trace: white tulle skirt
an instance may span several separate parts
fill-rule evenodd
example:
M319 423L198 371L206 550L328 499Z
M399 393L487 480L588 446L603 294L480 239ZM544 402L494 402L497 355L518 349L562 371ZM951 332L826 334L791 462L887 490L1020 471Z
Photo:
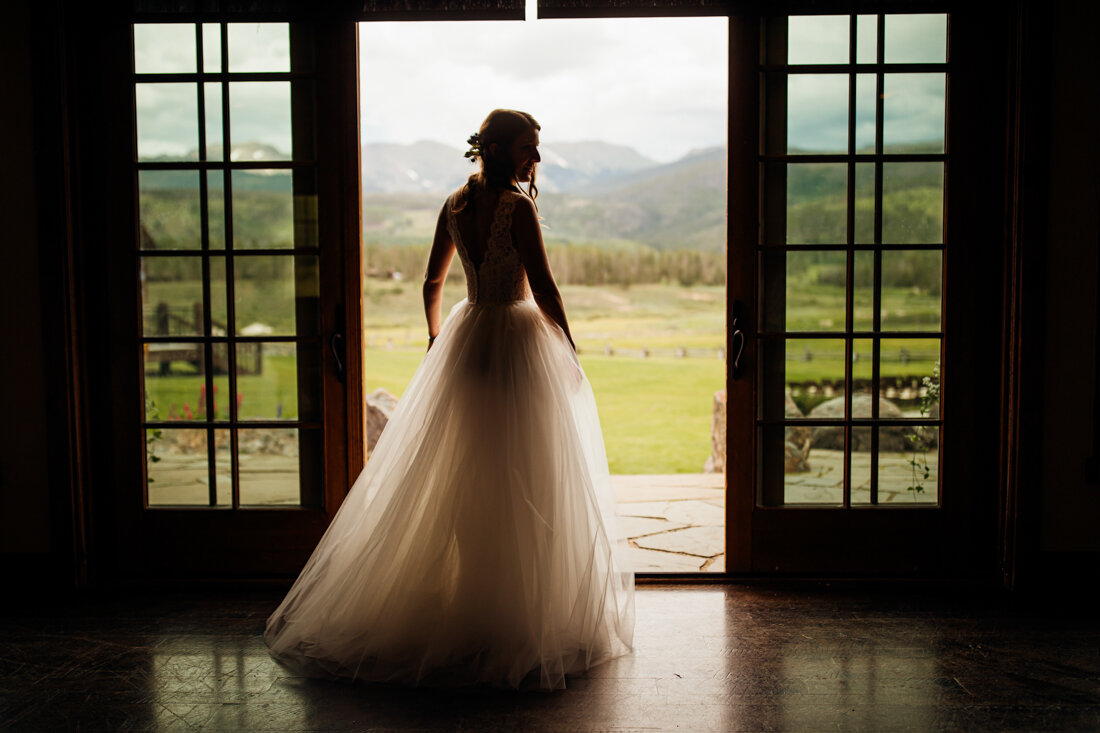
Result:
M615 538L615 507L593 393L563 333L529 300L503 304L457 304L451 311L435 343L413 377L368 462L289 594L268 620L265 637L273 656L292 669L306 675L434 685L470 684L564 688L566 676L630 651L634 624L633 585L625 541Z

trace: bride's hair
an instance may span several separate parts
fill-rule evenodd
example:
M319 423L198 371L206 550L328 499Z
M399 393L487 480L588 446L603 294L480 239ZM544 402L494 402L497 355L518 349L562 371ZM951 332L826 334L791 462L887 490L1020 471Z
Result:
M541 130L540 124L528 113L507 109L495 109L487 116L476 135L469 139L471 147L466 156L480 164L480 170L471 176L461 189L459 199L454 209L456 213L464 209L471 199L474 189L485 189L490 187L505 188L511 185L515 174L514 162L511 157L510 150L513 143L525 132ZM538 193L533 170L526 193L534 200ZM494 144L498 146L495 155L490 146Z

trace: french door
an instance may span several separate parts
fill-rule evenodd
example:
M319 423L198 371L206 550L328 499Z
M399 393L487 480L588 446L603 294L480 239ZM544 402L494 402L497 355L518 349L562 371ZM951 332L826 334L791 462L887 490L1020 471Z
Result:
M994 466L996 386L973 365L996 352L996 331L981 326L998 318L998 194L980 172L997 161L998 86L987 83L998 62L979 17L938 12L853 14L842 9L828 16L731 16L730 65L727 477L727 568L730 573L941 574L984 566L981 548L995 548L996 510ZM358 107L355 22L261 23L205 18L133 24L130 70L134 225L126 248L132 329L116 328L136 375L133 438L117 455L142 469L136 482L118 469L116 563L124 573L146 577L288 576L298 571L363 463L360 320ZM539 17L570 17L575 11L548 2Z
M995 297L976 308L965 293L995 294L999 254L976 245L996 234L998 212L973 197L957 220L953 202L966 202L966 194L949 186L968 177L961 167L989 142L953 120L972 116L990 121L990 112L957 92L974 79L976 52L959 50L955 37L975 37L973 25L960 34L952 15L924 13L845 13L733 19L731 32L730 295L731 351L729 382L729 569L737 573L966 575L979 572L982 541L993 547L996 510L982 503L993 482L970 465L977 459L993 464L991 420L983 437L969 434L974 412L991 403L995 384L969 390L985 339L976 330L994 307Z
M201 19L132 24L131 108L136 222L130 247L137 332L130 349L139 371L141 434L129 452L142 466L141 490L119 498L118 520L128 551L119 573L144 577L290 576L301 567L342 500L363 459L359 332L358 148L355 25Z

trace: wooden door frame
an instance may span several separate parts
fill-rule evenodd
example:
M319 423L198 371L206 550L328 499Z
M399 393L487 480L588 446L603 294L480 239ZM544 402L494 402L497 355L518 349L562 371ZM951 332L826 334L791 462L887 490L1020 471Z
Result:
M140 581L173 577L253 577L256 567L270 568L270 575L292 577L304 563L364 463L361 332L344 326L361 321L360 221L359 217L357 24L344 18L312 22L323 37L317 44L318 195L323 202L318 211L320 241L340 250L321 259L320 283L321 293L346 293L335 307L322 305L325 484L325 508L235 511L171 509L148 511L135 502L134 488L144 480L139 456L144 447L139 404L125 396L140 394L141 367L133 339L140 329L133 297L137 280L133 248L136 207L133 203L132 128L118 112L133 108L129 56L131 25L141 17L120 15L64 24L69 114L81 118L70 125L74 150L69 201L72 211L73 258L67 265L72 281L85 287L70 307L82 320L73 330L83 345L71 351L88 364L80 383L100 387L83 390L72 419L79 434L81 494L73 500L74 532L84 534L87 555L76 562L93 570L77 584ZM250 552L229 552L203 540L205 532L224 533L230 526ZM343 334L346 391L337 378L336 357L327 340L338 331ZM185 22L235 20L205 14L181 19ZM165 553L134 552L153 541L163 545ZM83 521L77 513L82 501L92 507ZM99 64L79 64L75 58L95 58Z
M782 550L794 540L805 542L820 510L757 508L756 430L751 420L731 420L737 414L754 416L757 394L755 322L758 298L756 262L743 254L754 251L762 218L757 160L762 104L758 73L763 15L933 12L952 14L953 33L965 41L952 48L952 76L949 91L957 111L967 106L959 102L968 94L985 113L964 121L958 113L952 123L954 165L946 193L951 242L982 242L992 276L982 287L945 294L944 317L957 319L952 331L944 333L945 346L953 355L971 332L958 322L969 319L971 327L1000 323L1007 307L999 276L1006 263L1001 226L1008 202L1004 185L1008 124L1001 114L1007 99L1012 63L1010 43L1016 28L1010 14L990 21L962 2L916 0L833 2L798 0L777 3L741 2L661 3L606 0L578 3L567 0L540 0L539 17L557 18L727 15L730 21L727 235L727 428L726 573L661 576L667 579L705 581L779 575L881 575L886 571L817 538L815 563L785 571L784 565L808 554L798 549L777 568L753 559L753 547ZM948 400L971 394L967 410L954 406L949 428L957 436L970 436L985 415L979 441L986 465L980 472L969 451L947 450L939 471L955 485L969 487L944 499L949 511L853 512L835 527L836 531L872 532L885 544L913 531L958 538L960 547L935 546L927 563L901 541L891 548L925 564L899 577L995 577L997 500L1005 494L1005 484L996 478L997 456L1005 452L1006 438L997 429L1004 402L997 379L979 380L972 371L948 366ZM796 518L793 532L753 537L754 512L786 512ZM962 352L999 355L1003 342L997 326L980 329L976 345L962 345ZM733 374L733 316L745 337L738 377ZM945 258L945 271L970 266L968 251L957 245ZM950 217L950 211L966 211L975 198L980 205L981 218Z
M981 379L974 367L983 356L993 365L1003 341L998 325L1006 305L1000 274L1007 264L1001 226L1005 210L1005 153L1009 131L1002 114L1007 102L1012 58L1010 44L1014 26L1011 18L991 19L959 4L900 3L864 8L868 12L950 12L949 159L945 176L945 224L950 244L945 254L945 390L947 425L943 431L942 500L940 509L847 510L826 519L822 509L758 507L755 412L758 389L755 370L758 285L754 250L763 216L759 178L751 174L729 176L729 302L741 305L739 325L746 335L741 374L735 381L728 363L728 430L727 567L732 575L870 575L874 576L996 578L993 550L997 545L997 501L1005 490L992 469L1007 437L998 435L998 417L1004 410L998 379ZM756 171L763 105L757 70L764 31L760 14L731 18L729 170ZM848 14L862 10L860 3L793 3L767 7L768 16L800 12ZM964 288L953 284L952 273L975 272L978 267L990 273L989 279ZM846 546L832 536L863 536L860 547ZM906 537L928 537L927 545L917 550ZM747 100L762 100L760 105L739 104ZM892 562L881 561L890 552Z
M119 528L114 504L121 489L133 480L132 451L121 457L114 438L134 415L119 408L112 396L128 386L113 329L104 326L114 314L132 318L133 310L107 307L119 271L107 245L115 235L104 207L119 209L103 192L130 185L127 172L118 167L119 145L111 143L111 105L120 101L108 77L113 29L128 28L127 17L57 6L32 10L36 131L35 152L42 165L36 181L43 300L43 323L48 383L55 385L47 407L49 419L51 521L55 547L49 571L65 576L60 586L79 587L109 583L127 562L126 553L110 545ZM1037 428L1041 399L1024 385L1035 383L1036 359L1026 357L1027 332L1041 322L1041 282L1029 268L1042 242L1026 235L1037 232L1034 213L1041 203L1027 196L1023 180L1035 181L1040 168L1031 159L1030 178L1019 173L1023 155L1020 123L1043 119L1020 89L1033 92L1041 86L1033 56L1023 63L1021 37L1034 38L1037 31L1024 26L1021 0L991 31L983 24L982 44L998 48L1011 45L1009 53L988 55L965 80L955 72L952 88L968 87L988 100L1005 102L995 133L1003 136L973 157L969 179L984 191L983 203L1003 211L1004 237L984 238L1004 254L1003 281L997 285L993 324L1004 390L992 403L998 426L994 512L1000 519L1000 537L974 543L1011 579L1022 563L1033 570L1038 529L1032 519L1037 501L1037 464L1027 459ZM744 521L752 509L752 493L728 494L727 540L729 573L699 576L710 582L753 574L747 558L752 532ZM731 100L743 93L733 73L735 58L755 60L751 47L733 42L752 31L757 3L684 5L669 1L668 14L731 14ZM730 178L730 241L754 241L758 218L755 180L751 176ZM730 108L730 170L737 155L755 151L756 108ZM581 9L571 9L556 17L663 15L650 3L585 3ZM348 479L357 474L353 428L361 425L361 392L351 407L346 449ZM841 12L885 12L929 3L881 4L829 4ZM727 433L730 445L751 444L752 436L732 423ZM730 405L753 396L750 382L729 392ZM977 167L985 162L1006 173L1003 187ZM754 282L752 272L730 270L730 289L747 277ZM755 344L749 332L742 363L752 364ZM791 3L790 9L822 11L823 4ZM957 29L965 4L950 3ZM347 159L341 176L350 176L358 162ZM962 185L953 185L949 196L961 196ZM23 558L5 558L6 566L24 562ZM349 337L348 354L360 353ZM959 375L953 374L952 390L959 390ZM343 219L347 232L359 224ZM745 472L755 486L754 468ZM981 519L977 506L969 516Z

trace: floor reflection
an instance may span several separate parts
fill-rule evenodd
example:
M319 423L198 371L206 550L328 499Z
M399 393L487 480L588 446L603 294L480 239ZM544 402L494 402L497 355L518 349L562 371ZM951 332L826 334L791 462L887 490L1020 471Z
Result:
M480 689L430 690L314 680L292 676L269 656L261 635L265 619L282 592L209 592L118 596L0 612L0 730L341 730L356 729L518 731L672 730L683 731L793 730L1100 730L1100 631L1088 608L1069 606L1020 607L998 594L840 587L817 583L800 585L639 587L635 652L568 680L568 690L551 692Z

